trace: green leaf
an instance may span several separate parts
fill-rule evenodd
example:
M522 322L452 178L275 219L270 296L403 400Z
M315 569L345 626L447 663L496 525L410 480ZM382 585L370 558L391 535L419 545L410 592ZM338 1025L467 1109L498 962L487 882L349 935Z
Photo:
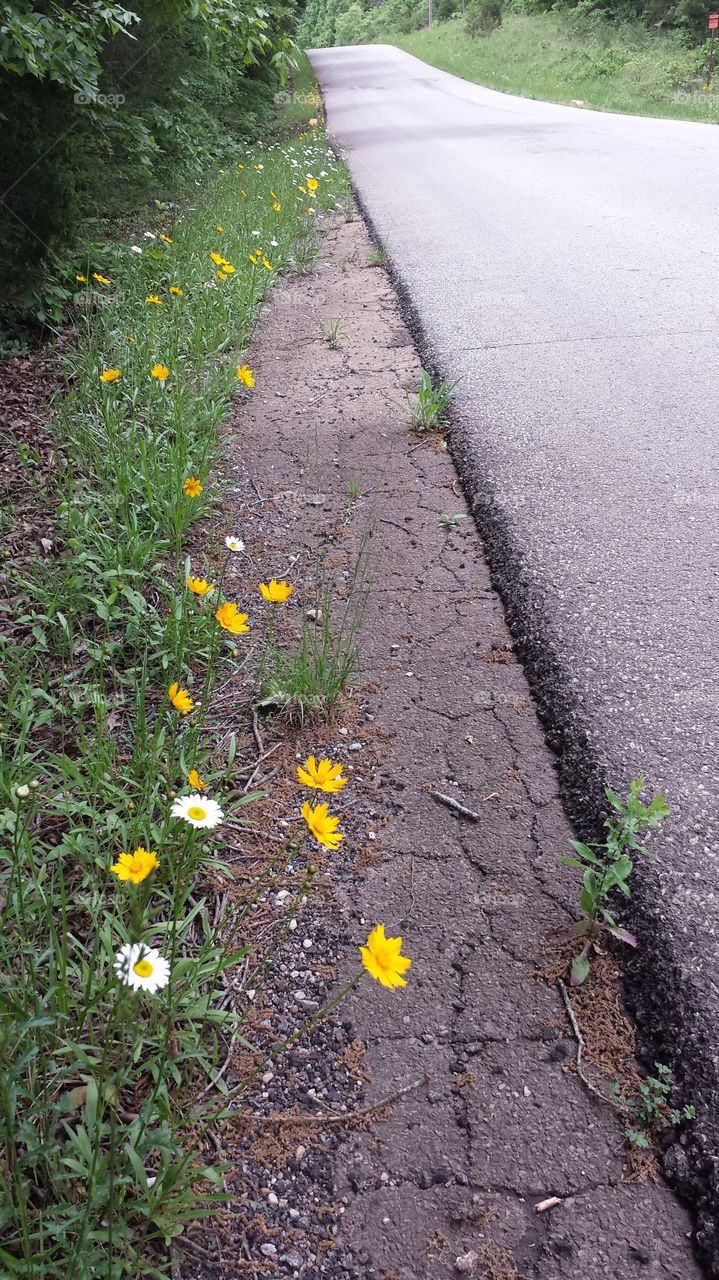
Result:
M570 983L573 987L582 985L588 976L590 971L590 965L587 950L585 949L572 960Z

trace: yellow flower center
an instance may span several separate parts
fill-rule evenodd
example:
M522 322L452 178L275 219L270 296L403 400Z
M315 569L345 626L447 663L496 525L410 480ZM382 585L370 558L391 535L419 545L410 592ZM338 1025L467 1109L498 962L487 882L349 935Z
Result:
M153 972L153 966L146 958L142 958L135 963L133 970L135 974L142 978L147 978L151 976Z
M196 805L188 807L188 816L194 820L203 820L206 816L206 812L203 807Z

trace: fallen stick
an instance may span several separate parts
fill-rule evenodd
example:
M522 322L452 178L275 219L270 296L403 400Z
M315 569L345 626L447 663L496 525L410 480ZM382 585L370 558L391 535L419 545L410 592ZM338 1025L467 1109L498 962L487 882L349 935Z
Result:
M346 1123L358 1119L365 1118L373 1112L382 1109L429 1081L429 1075L424 1076L388 1095L376 1103L344 1113L297 1114L284 1112L266 1116L237 1112L238 1118L257 1124L321 1124Z
M479 821L480 815L463 805L452 797L431 789L430 793L437 801L443 804L461 816L473 821Z
M609 1105L618 1111L622 1112L622 1106L591 1083L584 1072L582 1061L583 1052L586 1047L586 1043L579 1027L563 979L557 979L557 986L561 995L577 1044L576 1067L578 1076L587 1089L604 1103Z

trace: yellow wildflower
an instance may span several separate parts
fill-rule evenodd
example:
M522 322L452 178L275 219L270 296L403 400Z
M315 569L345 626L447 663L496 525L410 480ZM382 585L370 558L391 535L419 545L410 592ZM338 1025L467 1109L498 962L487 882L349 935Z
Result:
M110 368L103 371L99 376L101 382L110 383L118 381L122 375L120 369Z
M204 791L206 784L200 777L197 771L193 767L188 774L188 783L194 791Z
M248 620L248 615L239 612L237 604L233 602L226 602L217 609L214 616L221 627L232 634L242 634L249 631Z
M212 260L217 266L221 266L225 260L224 260L223 256L213 250L210 254Z
M112 865L110 869L120 881L129 881L134 884L140 884L160 863L156 852L147 850L141 846L132 853L124 852L120 854L118 862Z
M270 263L267 258L263 256L262 263L266 270L271 271L273 269Z
M337 830L339 819L328 814L328 806L325 802L312 808L306 801L301 808L301 813L312 835L319 844L331 850L336 849L344 837L342 833Z
M281 202L275 200L272 205L273 210L278 213L281 211Z
M195 705L189 693L186 689L181 689L177 682L173 682L169 687L168 692L168 696L173 706L183 714L187 714L193 710Z
M215 584L211 584L206 580L195 576L189 575L187 578L187 588L193 593L201 597L205 596L212 592L215 588Z
M262 595L265 600L273 603L281 603L286 601L292 593L293 589L292 585L285 581L277 582L273 577L268 584L260 583L259 588Z
M252 265L258 265L259 261L259 254L253 253L248 255L248 259Z
M255 382L254 375L251 369L245 365L237 366L236 373L236 378L249 388L253 387Z
M183 483L183 490L186 496L193 498L198 497L203 491L203 487L199 479L193 476L188 476Z
M108 285L112 282L109 279L98 273L92 273L92 278L102 285Z
M306 181L306 185L307 189L310 194L314 194L318 188L319 184L318 180L313 178L308 178Z
M181 287L175 286L169 286L168 291L170 295L180 297L178 296L182 296L183 291Z
M240 193L243 198L247 198L247 193L244 189L240 189Z
M225 272L219 269L216 274L217 274L217 278L223 281L227 279L227 276Z
M160 233L160 239L168 244L172 244L173 240L165 234Z
M379 924L369 934L366 947L359 948L364 967L371 976L390 989L407 986L406 982L402 975L410 968L411 960L401 955L402 937L386 938L383 924Z
M222 264L223 270L228 274L235 274L236 268L232 264L225 260L224 260Z
M224 232L224 228L221 224L217 224L214 230L218 233L222 233Z
M347 784L347 779L341 776L343 767L341 763L334 764L329 758L322 758L318 763L313 754L306 759L304 766L297 764L297 774L300 782L309 787L331 793L341 790Z
M170 371L168 367L160 363L156 363L151 370L151 376L160 381L163 382L169 377Z
M80 283L86 283L87 281L86 276L81 274L76 274L75 277L76 281Z
M314 208L310 207L307 207L305 211L308 216L314 216L315 212Z
M157 295L150 295L146 297L146 302L150 304L157 305L162 305L162 299Z

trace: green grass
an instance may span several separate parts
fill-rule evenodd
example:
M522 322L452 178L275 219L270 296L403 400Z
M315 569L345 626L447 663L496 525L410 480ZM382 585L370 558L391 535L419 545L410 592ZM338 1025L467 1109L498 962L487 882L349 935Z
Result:
M222 972L238 961L237 941L252 893L262 893L276 869L260 873L248 897L213 927L206 909L210 878L229 876L209 832L172 816L171 802L198 786L187 775L197 769L228 818L253 797L238 791L233 734L223 755L212 748L214 686L247 658L259 630L232 634L216 619L227 563L221 507L222 481L215 471L218 427L230 412L233 393L248 394L234 372L252 359L247 349L264 300L281 272L295 268L320 241L314 209L332 209L346 181L320 130L279 145L247 148L196 188L192 206L164 208L164 224L121 243L96 245L67 273L75 298L74 337L60 348L66 384L53 418L56 465L45 494L54 529L53 556L5 555L0 634L0 1247L0 1275L19 1280L159 1280L170 1270L166 1245L184 1226L217 1207L220 1176L195 1158L192 1129L208 1119L190 1100L212 1092L216 1068L246 1019L246 1000L226 1008ZM169 964L168 984L154 994L133 991L115 974L114 957L128 944L159 949ZM159 867L137 886L120 882L110 871L122 853L141 848L159 853ZM185 559L189 529L200 516L208 522L208 537L224 549L218 562ZM204 598L188 591L189 572L217 584ZM177 682L195 705L177 709L168 693ZM33 453L18 446L17 459L33 485ZM183 491L191 475L203 485L196 498ZM313 195L305 187L306 174L323 174ZM249 960L254 968L256 943L250 936Z
M436 67L476 83L514 94L563 103L578 101L590 109L719 123L719 93L704 89L705 50L686 49L676 35L651 33L638 26L611 25L601 18L593 22L559 13L526 14L506 12L502 27L489 37L472 40L467 36L462 17L440 23L413 34L381 37Z

